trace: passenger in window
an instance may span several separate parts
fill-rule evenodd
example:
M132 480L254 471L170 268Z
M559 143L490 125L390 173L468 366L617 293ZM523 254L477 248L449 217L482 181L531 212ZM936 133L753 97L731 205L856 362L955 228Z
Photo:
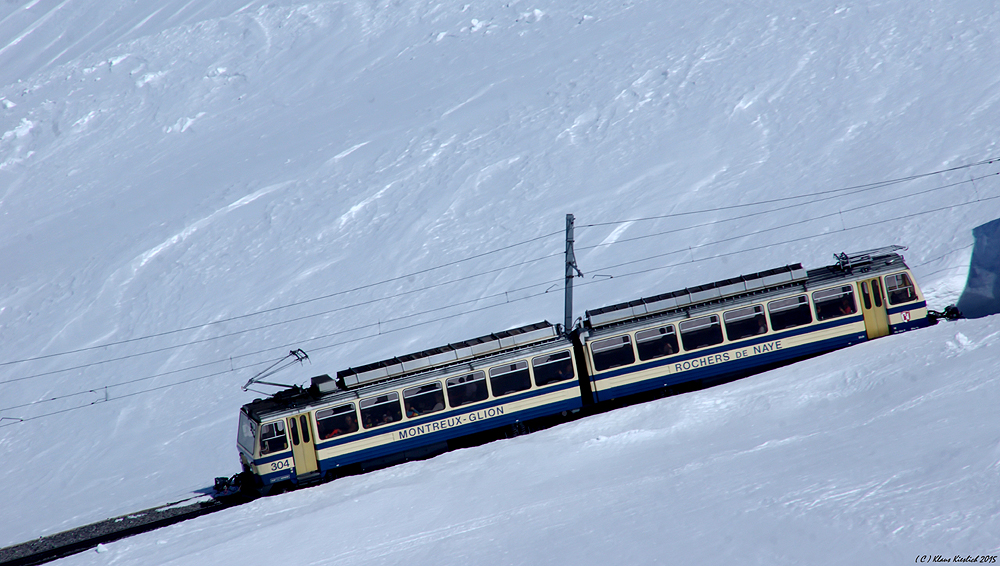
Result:
M758 328L757 333L758 335L767 333L768 329L763 314L760 314L755 317L758 324Z
M672 344L667 340L661 340L660 343L659 354L655 357L660 357L668 355L672 355L674 352Z
M355 418L353 414L346 415L345 422L344 433L349 433L357 431L358 427Z
M839 308L839 315L846 315L853 314L855 311L854 306L848 298L844 297Z
M339 435L355 431L357 428L352 415L346 415L343 420L342 426L334 425L334 428L326 433L322 438L325 439L329 439Z
M463 400L463 404L475 402L484 397L482 389L485 387L485 379L477 381L471 386L465 388L464 393L465 399Z
M555 381L560 382L569 379L571 376L571 369L564 365L559 365L556 370L555 378L550 381Z

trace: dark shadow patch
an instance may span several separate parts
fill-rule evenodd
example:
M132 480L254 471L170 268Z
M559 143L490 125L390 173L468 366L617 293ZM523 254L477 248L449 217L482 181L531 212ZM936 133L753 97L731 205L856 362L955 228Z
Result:
M972 229L975 241L966 285L957 305L962 314L968 318L977 318L1000 313L1000 218Z

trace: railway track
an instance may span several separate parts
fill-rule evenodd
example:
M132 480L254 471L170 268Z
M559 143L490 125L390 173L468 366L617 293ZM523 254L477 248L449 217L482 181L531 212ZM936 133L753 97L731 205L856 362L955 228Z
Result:
M231 496L226 498L215 498L188 503L192 498L110 519L0 549L0 566L30 566L44 563L96 548L101 544L111 542L226 509L244 503L247 499Z

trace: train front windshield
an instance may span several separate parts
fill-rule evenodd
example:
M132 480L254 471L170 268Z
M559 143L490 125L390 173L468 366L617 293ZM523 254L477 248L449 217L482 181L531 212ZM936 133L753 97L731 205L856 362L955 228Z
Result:
M241 411L240 418L238 436L238 444L250 454L254 454L255 438L258 427L256 423L245 413Z

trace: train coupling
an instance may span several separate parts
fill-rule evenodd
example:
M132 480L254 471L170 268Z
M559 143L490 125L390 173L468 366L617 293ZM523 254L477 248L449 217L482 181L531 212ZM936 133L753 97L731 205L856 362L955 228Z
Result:
M215 493L212 495L216 498L220 498L239 494L242 481L242 474L237 474L231 477L216 477L214 483L214 489Z
M937 324L938 321L942 319L952 321L964 318L963 315L956 305L949 305L941 312L933 310L928 310L927 317L931 325Z

